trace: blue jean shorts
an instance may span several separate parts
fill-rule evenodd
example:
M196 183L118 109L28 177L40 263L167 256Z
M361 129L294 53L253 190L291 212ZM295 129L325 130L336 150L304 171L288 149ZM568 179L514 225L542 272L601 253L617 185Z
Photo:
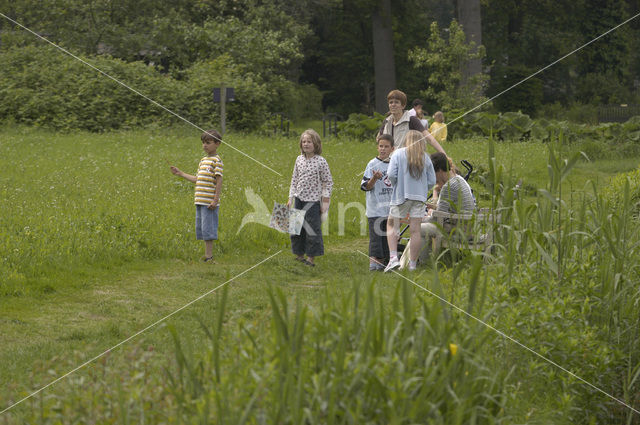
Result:
M212 209L208 209L208 206L204 205L196 205L196 224L195 222L196 236L196 240L218 240L218 223L219 207Z

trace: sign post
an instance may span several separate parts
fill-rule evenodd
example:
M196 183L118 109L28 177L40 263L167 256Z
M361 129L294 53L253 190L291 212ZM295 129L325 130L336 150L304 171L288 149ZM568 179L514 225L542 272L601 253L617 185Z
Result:
M226 128L226 101L231 102L235 100L235 92L234 88L228 88L223 85L219 88L213 88L213 100L220 103L221 129L221 134L224 135Z
M223 135L225 134L226 126L226 92L225 87L223 84L221 87L220 112L221 116L221 134Z

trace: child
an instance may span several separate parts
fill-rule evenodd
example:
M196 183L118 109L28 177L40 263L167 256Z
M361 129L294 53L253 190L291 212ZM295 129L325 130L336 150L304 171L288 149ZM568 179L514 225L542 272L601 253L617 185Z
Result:
M404 143L405 147L398 150L391 158L388 170L388 177L393 185L392 197L387 226L387 235L390 255L390 259L384 271L387 272L400 266L397 253L399 219L409 216L410 236L410 255L409 270L415 270L421 245L420 223L425 214L425 204L429 190L435 185L435 173L430 159L425 152L425 141L420 131L411 130L407 133Z
M325 159L321 155L322 149L320 136L311 128L302 133L300 140L301 155L297 157L294 167L287 206L306 211L303 225L300 235L291 235L291 241L292 251L297 260L309 266L315 266L314 258L324 254L323 242L321 230L321 215L328 211L333 182L329 167Z
M223 138L217 130L207 130L201 136L203 148L206 154L199 163L197 175L186 174L176 167L171 166L171 172L176 175L195 183L196 227L196 239L205 241L205 256L203 262L213 263L213 240L218 240L218 222L220 194L222 186L222 180L223 164L217 152Z
M413 109L409 110L409 114L418 118L425 129L429 128L428 124L428 120L424 118L427 113L424 109L424 105L423 101L419 99L415 99L412 103Z
M391 183L387 177L387 171L389 163L389 157L394 148L393 137L387 133L377 137L377 144L378 156L367 164L361 184L361 189L366 191L366 214L369 226L369 252L370 258L369 271L375 271L383 270L389 259L389 251L386 230L392 191Z
M440 111L438 111L433 115L434 121L428 131L436 138L439 143L446 141L447 137L447 127L444 123L444 114Z

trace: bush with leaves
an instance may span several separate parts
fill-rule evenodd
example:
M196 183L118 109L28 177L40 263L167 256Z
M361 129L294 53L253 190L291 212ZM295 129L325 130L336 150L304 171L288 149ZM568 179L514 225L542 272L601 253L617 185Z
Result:
M50 47L39 47L27 46L20 49L13 49L0 54L0 68L4 69L0 76L0 95L3 100L0 104L0 116L17 123L60 129L86 129L91 131L124 128L158 122L166 125L174 121L174 117L139 95L74 59ZM128 63L115 59L102 56L93 58L84 58L87 62L170 109L180 111L181 100L184 96L184 85L140 62Z
M340 137L352 140L362 141L371 140L375 140L377 134L385 117L384 115L374 112L373 116L357 113L350 114L347 120L342 122L338 123L338 128Z
M456 119L455 113L448 113L452 117L452 122L448 124L449 132L457 138L468 138L480 136L501 141L520 141L532 139L547 142L561 136L563 143L573 145L576 150L581 150L590 158L610 158L636 155L640 154L640 116L631 118L625 123L603 123L596 125L579 124L574 122L542 119L533 120L527 115L520 112L495 113L489 112L476 112Z
M629 189L629 196L632 207L633 215L637 217L640 215L640 168L635 170L617 175L603 191L604 197L610 202L612 209L619 209L624 201L625 186L628 181Z
M137 91L136 93L84 64L50 47L25 46L0 53L0 67L4 71L0 76L0 115L5 121L64 130L83 129L96 132L147 125L152 123L167 126L177 122L178 118L164 109L168 109L192 122L202 126L218 125L220 114L219 104L213 102L212 91L223 84L236 89L236 101L228 103L227 118L230 128L255 130L268 116L270 110L287 104L286 112L311 113L320 109L320 92L312 86L302 86L275 75L269 83L261 76L234 63L229 56L222 55L213 60L196 63L184 72L176 72L172 75L162 74L153 67L140 62L126 62L106 56L84 57L85 61ZM300 105L306 101L306 109Z

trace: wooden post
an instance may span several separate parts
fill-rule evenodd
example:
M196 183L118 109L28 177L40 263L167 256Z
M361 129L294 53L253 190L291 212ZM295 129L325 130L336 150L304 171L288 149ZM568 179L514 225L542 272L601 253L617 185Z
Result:
M221 125L221 134L224 135L226 126L226 88L224 84L221 85L220 94L220 103Z

